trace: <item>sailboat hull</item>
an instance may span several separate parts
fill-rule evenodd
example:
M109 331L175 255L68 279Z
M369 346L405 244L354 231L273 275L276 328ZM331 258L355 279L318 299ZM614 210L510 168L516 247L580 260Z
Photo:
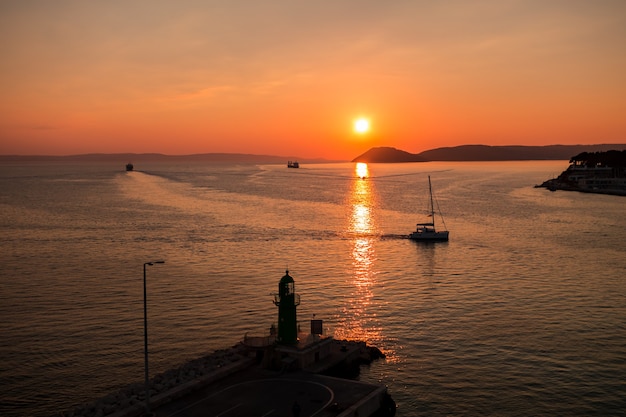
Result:
M449 233L448 231L419 231L419 230L409 234L409 239L416 241L430 242L443 241L448 241Z

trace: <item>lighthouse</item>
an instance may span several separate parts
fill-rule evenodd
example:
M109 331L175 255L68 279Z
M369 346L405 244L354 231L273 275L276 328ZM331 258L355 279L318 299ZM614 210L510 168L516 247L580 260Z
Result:
M278 293L274 295L274 303L278 308L278 328L277 343L284 345L294 345L298 343L297 330L297 323L296 308L300 303L300 299L299 295L295 293L295 285L294 280L290 275L287 269L286 272L279 282L278 287Z

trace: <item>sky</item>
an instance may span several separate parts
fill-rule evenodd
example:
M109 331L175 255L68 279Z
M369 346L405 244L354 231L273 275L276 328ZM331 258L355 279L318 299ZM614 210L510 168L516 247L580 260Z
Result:
M161 153L175 155L223 152L350 160L375 146L390 146L413 153L435 148L468 144L529 145L626 143L626 0L362 0L358 1L236 0L106 0L0 0L0 154L70 155L88 153ZM370 130L357 134L352 127L358 117L368 118Z

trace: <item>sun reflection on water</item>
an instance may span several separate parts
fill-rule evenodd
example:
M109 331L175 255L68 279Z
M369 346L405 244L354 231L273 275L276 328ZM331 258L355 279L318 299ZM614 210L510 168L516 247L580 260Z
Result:
M352 259L352 273L349 277L348 284L352 289L350 297L342 309L335 335L338 339L360 340L379 348L388 356L390 352L384 348L383 330L376 316L376 307L374 300L377 281L376 277L377 273L375 269L376 257L375 243L377 239L377 229L373 213L375 205L376 196L373 183L367 179L369 175L367 164L358 163L356 167L356 177L353 181L349 202L352 210L348 228L349 235L353 236Z
M369 169L367 164L365 163L357 163L356 166L356 174L359 178L363 179L368 177L369 175Z

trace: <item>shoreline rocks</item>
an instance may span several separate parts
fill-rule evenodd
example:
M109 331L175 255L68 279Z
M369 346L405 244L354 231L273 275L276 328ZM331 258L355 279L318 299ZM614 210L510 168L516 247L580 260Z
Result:
M209 377L215 375L220 369L231 367L235 364L244 362L247 355L247 350L242 344L238 344L228 349L221 349L197 359L189 361L178 367L156 375L150 381L150 395L151 403L159 402L159 396L168 395L183 395L186 384L198 384L203 377ZM137 382L128 385L93 402L77 406L73 409L55 415L62 417L103 417L107 416L128 417L142 414L145 403L145 383Z

